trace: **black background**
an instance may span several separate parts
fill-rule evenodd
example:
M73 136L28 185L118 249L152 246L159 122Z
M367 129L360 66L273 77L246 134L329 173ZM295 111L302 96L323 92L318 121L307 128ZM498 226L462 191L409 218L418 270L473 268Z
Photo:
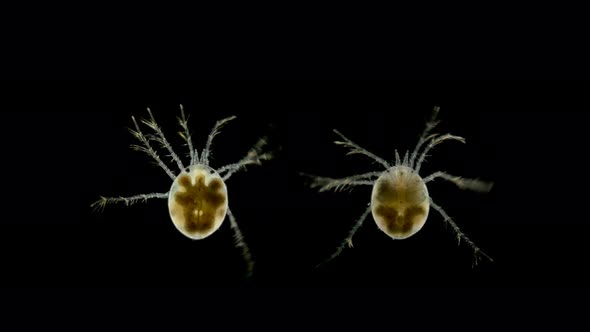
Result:
M587 83L572 82L480 81L420 81L386 82L355 81L273 82L227 81L185 82L174 81L62 82L39 81L35 82L13 82L2 89L2 118L4 213L0 227L1 286L6 287L60 287L77 288L144 287L198 289L219 287L265 289L279 287L308 288L387 288L391 289L438 288L465 289L587 287L588 231L584 158L586 140ZM172 181L145 155L128 148L136 142L126 129L132 125L130 116L145 117L149 106L178 153L184 153L178 134L179 103L189 115L194 145L201 150L214 121L230 115L238 115L214 141L212 167L218 167L239 160L262 134L268 136L277 158L234 175L227 183L230 204L257 263L254 276L246 280L244 262L234 245L227 219L217 232L205 240L192 241L177 232L169 218L165 199L127 207L110 206L100 213L93 213L89 205L99 197L168 191ZM463 231L494 260L471 268L472 249L457 243L453 234L433 210L424 228L410 239L395 242L379 231L370 216L354 238L355 247L322 268L314 268L340 243L370 200L370 187L360 187L349 193L318 193L306 187L298 172L339 177L380 169L364 156L346 156L346 150L332 143L337 138L331 129L337 128L355 142L386 159L393 160L395 148L401 152L413 148L434 105L441 106L439 131L464 136L468 144L449 142L435 148L422 169L423 176L438 170L496 182L489 194L467 193L442 180L429 184L430 196L452 216Z
M562 331L586 316L588 242L586 165L588 82L540 81L325 81L321 82L39 81L4 81L0 88L3 203L0 232L0 319L7 327L14 316L16 324L66 325L79 319L78 332L103 323L111 329L134 328L146 322L151 329L169 330L174 322L186 322L195 330L208 323L217 330L227 321L247 330L269 325L275 330L336 330L339 323L348 330L397 329L407 323L415 330L423 326L503 330L553 322ZM289 4L288 10L266 5L221 3L220 9L199 8L171 14L159 3L156 13L149 13L150 6L61 7L53 3L48 6L4 10L1 77L5 79L160 78L426 78L501 79L588 78L585 23L573 7L500 5L434 7L420 4L420 10L354 6L332 5L328 8ZM255 276L245 281L243 262L233 244L227 222L211 238L193 243L173 228L163 201L128 208L114 206L97 215L88 206L100 195L126 195L167 190L171 181L141 153L131 151L130 115L146 116L145 107L151 107L171 140L178 146L175 118L181 102L190 115L196 145L200 147L214 122L225 115L239 115L214 142L214 167L239 159L260 135L268 134L275 147L282 147L276 160L234 176L228 183L231 205L258 264ZM369 200L369 187L349 193L316 193L304 187L297 171L343 177L377 168L361 156L345 156L345 151L332 143L336 127L355 141L387 159L393 158L393 149L412 149L433 105L441 105L441 130L467 137L467 145L451 142L436 148L423 170L425 174L438 170L495 181L495 188L487 195L462 192L449 183L438 182L429 187L432 197L453 216L460 227L496 261L471 269L471 250L456 244L454 237L434 212L418 235L404 241L390 241L369 218L355 238L355 247L321 270L313 268L339 244ZM163 318L162 309L169 309L174 314Z

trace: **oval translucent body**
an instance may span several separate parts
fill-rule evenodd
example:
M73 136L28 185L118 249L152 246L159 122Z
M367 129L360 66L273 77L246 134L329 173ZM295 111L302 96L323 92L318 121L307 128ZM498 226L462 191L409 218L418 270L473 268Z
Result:
M206 238L217 230L221 225L226 215L228 207L227 189L224 182L216 171L209 167L201 164L197 164L192 166L180 173L174 181L169 192L168 204L170 216L175 226L183 235L196 240Z
M430 205L427 187L421 177L411 168L404 166L394 166L382 174L376 181L373 187L371 202L371 208L373 217L378 227L385 233L394 239L405 239L417 233L424 225L428 216Z

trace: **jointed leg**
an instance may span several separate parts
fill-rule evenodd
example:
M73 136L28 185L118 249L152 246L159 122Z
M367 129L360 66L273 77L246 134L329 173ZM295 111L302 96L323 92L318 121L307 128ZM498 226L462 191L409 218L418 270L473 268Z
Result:
M451 135L452 134L446 134L441 136L433 135L429 138L430 142L428 145L421 154L414 168L416 172L420 172L421 165L430 149L446 140L454 140L459 141L463 143L465 143L465 139L463 137Z
M474 251L473 262L473 266L477 265L480 259L480 255L486 258L491 261L493 261L493 259L485 253L470 240L459 228L448 214L439 206L433 202L432 198L430 198L430 205L437 211L441 214L445 222L451 225L456 234L459 245L461 240L465 241Z
M240 170L245 169L245 166L253 164L260 165L262 160L268 160L272 158L272 153L262 153L262 150L267 143L266 137L263 137L251 148L246 156L236 163L226 165L218 169L218 173L227 172L222 178L225 181L229 179L234 173Z
M427 183L437 178L442 178L455 184L461 189L465 189L474 191L479 192L489 192L493 186L493 182L487 182L481 181L477 179L472 179L455 176L440 171L432 174L424 178L424 182Z
M347 245L352 248L353 247L352 243L352 239L355 234L362 225L364 221L367 217L371 210L370 204L367 209L357 221L353 228L349 231L348 235L341 244L336 250L330 257L319 264L315 267L319 267L339 256L344 249Z
M245 241L234 216L228 207L227 214L229 217L231 227L234 232L234 236L236 247L240 248L242 252L242 255L247 265L247 275L248 277L252 275L254 266L254 262L252 256L248 247Z
M202 153L200 162L204 164L205 165L209 165L209 157L211 149L212 142L214 137L218 134L219 134L221 128L228 122L236 118L236 116L232 116L227 118L217 121L208 137L205 148Z
M371 173L360 174L338 179L333 178L310 175L303 173L300 174L311 179L310 188L319 188L319 192L322 192L330 190L341 191L345 189L350 188L357 185L373 185L374 181L370 179L376 177L382 174L382 172L369 172Z
M334 132L341 137L345 141L335 141L336 144L346 146L344 147L350 148L350 152L348 152L348 155L355 154L363 154L373 159L383 165L388 170L391 166L385 160L381 158L361 147L347 138L342 134L338 130L334 129Z
M168 141L167 141L163 132L156 122L151 110L147 108L150 118L150 120L144 119L141 120L142 122L156 132L157 136L151 134L150 138L159 143L163 147L168 150L172 159L178 164L179 170L183 171L184 167L181 161L172 148Z
M434 135L429 136L430 132L438 125L439 121L436 120L439 111L441 107L435 106L432 113L431 118L426 124L426 126L422 134L419 139L417 144L411 155L410 161L410 167L413 168L415 159L417 156L419 150L425 142L432 138Z
M92 208L97 211L99 210L103 210L107 204L123 203L127 206L134 204L138 202L145 202L149 199L156 198L168 199L169 193L151 193L149 194L141 194L133 196L127 197L102 197L91 205Z
M155 160L160 167L165 171L173 181L176 177L172 171L165 165L156 152L151 146L150 142L142 132L137 123L134 117L132 115L132 120L134 123L136 130L130 129L130 131L144 146L138 145L132 145L131 147L136 150L141 151L146 153Z
M185 132L179 132L180 136L185 140L189 149L190 163L189 165L194 165L198 159L198 155L196 149L193 149L192 141L190 132L188 128L188 120L185 116L183 105L180 105L181 116L182 117L178 119L180 125L184 131Z

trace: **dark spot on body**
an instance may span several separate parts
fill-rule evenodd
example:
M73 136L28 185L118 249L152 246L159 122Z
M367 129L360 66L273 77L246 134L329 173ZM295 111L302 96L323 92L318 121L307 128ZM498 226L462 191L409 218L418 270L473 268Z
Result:
M375 186L376 194L376 198L380 201L385 202L389 202L398 199L399 194L395 187L392 183L392 181L384 180L386 181L377 181Z
M222 188L223 184L221 179L216 178L212 180L211 180L209 184L209 190L213 191L217 191Z
M415 224L421 221L426 212L424 208L420 206L412 206L401 211L393 207L382 205L378 205L375 210L375 214L383 219L384 226L386 227L388 233L397 235L406 234L410 232Z
M182 175L178 180L179 187L180 186L184 187L188 187L192 186L192 185L191 181L190 176L186 175Z
M210 217L212 216L208 216L202 215L198 222L193 218L187 219L186 223L185 224L185 230L190 233L203 232L204 232L213 227L214 222L214 218Z

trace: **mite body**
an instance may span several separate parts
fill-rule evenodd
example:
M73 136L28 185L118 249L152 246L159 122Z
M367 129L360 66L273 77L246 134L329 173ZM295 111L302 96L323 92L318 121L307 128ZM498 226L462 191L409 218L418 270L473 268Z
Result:
M371 209L372 215L379 229L394 239L405 239L417 233L424 225L427 219L430 207L427 187L421 177L410 168L405 166L395 166L382 173L374 184L371 197Z
M174 224L179 231L186 236L192 239L199 240L207 237L216 231L221 225L226 216L228 205L228 201L227 188L223 180L216 171L206 165L193 165L176 177L169 192L168 204L170 216Z

